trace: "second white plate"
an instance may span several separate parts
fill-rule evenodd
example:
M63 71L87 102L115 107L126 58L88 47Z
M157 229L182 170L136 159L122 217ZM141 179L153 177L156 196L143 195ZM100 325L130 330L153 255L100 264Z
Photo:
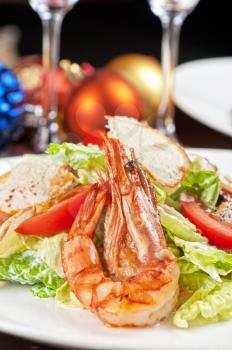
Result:
M187 114L198 121L214 129L232 137L232 60L231 56L226 58L218 58L199 60L183 64L177 67L176 71L175 94L174 98L177 106Z

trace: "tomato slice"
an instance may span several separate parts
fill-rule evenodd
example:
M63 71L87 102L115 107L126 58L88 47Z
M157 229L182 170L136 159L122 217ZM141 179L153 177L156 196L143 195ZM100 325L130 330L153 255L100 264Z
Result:
M200 203L191 196L191 201L182 201L181 206L183 213L189 220L191 222L198 228L203 236L207 237L210 243L220 248L227 249L232 249L232 228L231 224L221 221L219 217L214 217L214 215L206 211Z
M65 196L67 197L62 201L54 206L44 213L35 216L26 220L17 227L16 231L21 234L25 235L42 236L51 236L66 230L70 228L78 212L81 205L84 201L89 191L92 186L82 186L73 191ZM72 194L71 198L68 196Z
M96 129L87 134L83 141L83 143L86 147L88 144L92 144L97 145L101 148L102 147L104 143L104 139L102 135L107 135L107 132L104 130L100 129Z

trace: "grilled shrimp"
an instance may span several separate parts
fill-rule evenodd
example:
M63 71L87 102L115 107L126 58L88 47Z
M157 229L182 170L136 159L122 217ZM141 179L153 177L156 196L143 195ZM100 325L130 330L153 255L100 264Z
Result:
M109 184L112 198L111 203L107 206L103 244L104 255L103 264L93 241L93 236L107 198L107 186L103 184L99 185L90 192L80 210L71 229L68 240L63 245L62 253L63 267L68 281L73 291L81 303L97 315L105 324L118 327L127 326L135 326L140 327L151 326L166 317L176 305L178 294L178 285L179 269L175 258L167 248L159 218L154 194L146 177L132 151L132 160L128 159L123 146L118 140L106 139L105 144Z

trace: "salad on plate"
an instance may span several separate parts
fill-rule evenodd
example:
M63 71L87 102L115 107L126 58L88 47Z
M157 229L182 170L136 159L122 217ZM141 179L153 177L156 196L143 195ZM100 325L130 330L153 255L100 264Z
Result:
M232 180L224 175L208 160L197 155L187 154L181 146L145 124L127 117L108 117L108 132L94 137L94 145L90 137L88 144L51 144L44 155L27 155L9 170L0 175L0 294L6 283L27 285L36 298L55 298L59 303L76 308L78 312L93 312L104 324L117 327L129 326L138 327L151 326L158 322L168 319L177 327L185 328L223 321L232 318Z

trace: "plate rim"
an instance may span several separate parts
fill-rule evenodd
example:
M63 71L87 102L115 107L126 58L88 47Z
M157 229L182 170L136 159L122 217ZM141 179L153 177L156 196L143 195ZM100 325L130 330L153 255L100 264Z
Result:
M186 106L186 105L183 101L182 97L177 93L177 89L175 87L174 92L174 99L176 106L191 118L206 126L211 129L229 137L232 138L232 125L231 127L231 131L228 131L228 129L223 127L221 127L220 122L217 126L210 125L197 113L196 113ZM192 61L188 61L181 64L176 67L175 72L175 83L177 80L177 76L180 74L190 66L194 67L196 65L211 63L210 64L218 63L219 61L224 62L231 62L231 66L232 64L232 56L227 56L219 57L221 56L217 57L213 57L204 59L197 59Z

